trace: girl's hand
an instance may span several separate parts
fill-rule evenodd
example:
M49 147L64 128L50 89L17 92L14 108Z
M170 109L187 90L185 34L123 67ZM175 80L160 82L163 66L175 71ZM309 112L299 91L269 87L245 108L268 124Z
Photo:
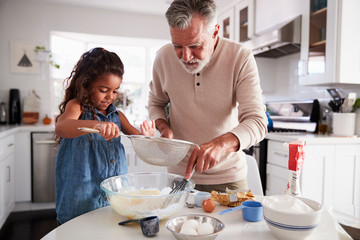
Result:
M143 124L140 125L140 127L142 135L149 136L154 136L156 135L156 131L155 122L154 120L150 121L152 122L152 126L149 125L148 121L144 121Z
M100 135L104 137L106 141L113 139L111 138L116 138L120 136L120 131L118 127L115 123L109 122L104 122L106 123L97 124L93 127L96 129L100 131Z

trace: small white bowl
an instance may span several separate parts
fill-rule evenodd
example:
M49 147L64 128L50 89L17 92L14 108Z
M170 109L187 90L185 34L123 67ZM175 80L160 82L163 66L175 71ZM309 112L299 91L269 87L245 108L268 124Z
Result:
M194 197L194 201L196 206L198 207L202 207L202 204L204 200L211 198L211 193L207 192L197 191L199 192L195 192Z
M311 235L319 224L321 218L321 214L323 210L323 206L319 203L310 199L299 197L294 197L286 195L277 195L273 196L264 197L262 201L263 208L264 218L267 224L273 235L277 238L281 240L291 240L304 239ZM312 211L305 212L301 212L291 211L287 209L288 206L287 201L291 202L291 201L295 200L291 198L296 198L300 200L311 208L312 208ZM279 207L281 204L283 208Z

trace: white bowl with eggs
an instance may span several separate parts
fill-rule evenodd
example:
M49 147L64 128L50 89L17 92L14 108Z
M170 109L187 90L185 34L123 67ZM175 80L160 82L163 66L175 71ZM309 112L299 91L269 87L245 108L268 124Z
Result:
M210 240L214 239L224 230L225 226L221 221L215 218L209 216L203 215L189 214L191 215L184 215L180 216L172 217L168 220L166 224L166 228L173 234L176 239L181 240Z
M323 206L319 203L313 200L301 197L297 197L286 195L265 196L262 200L264 218L273 235L280 240L290 240L305 239L311 235L319 224L323 210Z

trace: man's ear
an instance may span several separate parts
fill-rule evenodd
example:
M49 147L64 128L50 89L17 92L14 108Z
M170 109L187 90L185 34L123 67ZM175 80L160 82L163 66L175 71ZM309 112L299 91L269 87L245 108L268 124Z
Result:
M212 38L216 38L217 37L219 33L220 26L221 25L217 24L215 25L215 29L213 33Z

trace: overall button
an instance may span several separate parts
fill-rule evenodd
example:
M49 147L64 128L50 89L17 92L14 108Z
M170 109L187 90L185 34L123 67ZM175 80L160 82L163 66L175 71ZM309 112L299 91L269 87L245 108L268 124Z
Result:
M113 165L114 161L113 158L112 160L111 158L110 163L112 163Z

